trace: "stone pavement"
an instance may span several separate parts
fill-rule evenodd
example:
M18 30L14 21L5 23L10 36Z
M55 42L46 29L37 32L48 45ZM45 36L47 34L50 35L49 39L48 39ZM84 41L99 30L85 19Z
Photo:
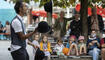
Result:
M6 40L2 41L4 40L1 41L0 39L0 60L12 60L12 58L10 52L8 51L8 47L10 47L10 41L4 41ZM31 46L27 45L27 50L30 57L30 60L33 60L33 51Z
M9 50L8 52L8 47L10 47L10 42L12 41L3 40L5 41L1 40L0 41L0 60L12 60L12 58L10 52ZM89 57L86 57L82 58L75 58L71 59L73 58L60 59L56 58L52 58L51 60L92 60L90 56L90 59ZM27 50L30 57L30 60L34 60L33 57L34 59L33 52L33 48L31 46L27 45ZM100 59L99 58L99 60L100 60Z

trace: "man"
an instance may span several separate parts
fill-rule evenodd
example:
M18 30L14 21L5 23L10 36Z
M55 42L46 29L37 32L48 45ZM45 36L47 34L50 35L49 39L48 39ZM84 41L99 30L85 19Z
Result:
M1 20L0 22L0 33L3 33L3 25L1 24Z
M97 39L96 32L95 30L92 30L91 34L87 42L87 44L88 54L91 55L93 60L99 60L99 56L100 48L100 39L98 37Z
M61 11L60 14L60 19L59 17L56 21L55 19L54 29L55 33L54 31L54 36L58 39L60 37L64 37L64 36L66 33L66 29L67 21L69 21L73 18L65 18L64 15L64 11Z
M26 39L33 35L35 32L36 34L37 29L34 30L36 31L26 34L26 33L23 22L23 18L22 18L26 13L27 7L26 9L26 4L24 2L20 1L16 2L16 5L14 6L15 12L18 14L16 16L11 23L11 49L10 47L11 53L13 60L29 60L29 58L28 54L26 50Z
M82 29L81 26L82 28L81 24L81 20L79 20L79 12L76 12L75 10L75 18L70 24L70 28L71 30L70 35L75 35L77 39L78 39L78 38L81 34L82 33Z
M98 15L97 16L97 11L96 7L93 7L91 11L92 13L92 15L88 17L88 31L90 36L90 32L93 30L96 30L97 33L99 38L101 38L103 29L104 27L102 16Z

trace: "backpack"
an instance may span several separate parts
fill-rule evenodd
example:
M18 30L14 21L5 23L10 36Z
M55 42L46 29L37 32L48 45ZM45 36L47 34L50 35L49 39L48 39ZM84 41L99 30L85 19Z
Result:
M34 60L43 60L45 57L45 53L38 48L36 51L35 58Z

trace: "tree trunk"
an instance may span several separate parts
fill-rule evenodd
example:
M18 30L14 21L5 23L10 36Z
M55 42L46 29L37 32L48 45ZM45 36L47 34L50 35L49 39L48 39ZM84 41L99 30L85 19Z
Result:
M49 25L52 26L52 13L48 12L47 13L47 20Z
M81 4L80 15L81 15L80 18L82 21L82 35L85 36L85 43L87 41L88 37L88 26L87 22L88 12L88 0L81 0Z

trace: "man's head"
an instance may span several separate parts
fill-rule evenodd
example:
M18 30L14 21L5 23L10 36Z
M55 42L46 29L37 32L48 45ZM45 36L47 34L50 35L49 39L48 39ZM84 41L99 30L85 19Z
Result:
M93 7L91 11L93 16L97 15L97 11L96 7Z
M27 8L26 4L24 3L26 2L18 1L17 1L14 7L16 13L18 14L22 14L22 15L26 14Z
M79 12L76 11L75 14L75 20L79 20L80 15Z
M93 38L97 36L96 32L97 31L93 30L91 32L91 37Z
M61 11L60 13L60 17L64 17L64 11Z

